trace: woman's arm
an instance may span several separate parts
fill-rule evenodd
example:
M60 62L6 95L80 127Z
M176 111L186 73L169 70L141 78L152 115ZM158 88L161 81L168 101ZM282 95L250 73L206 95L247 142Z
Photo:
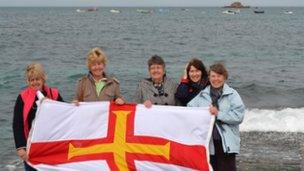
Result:
M61 95L59 94L58 93L57 101L64 102L64 101Z
M25 148L26 148L26 139L24 133L23 113L23 108L24 104L22 100L21 95L19 95L16 100L14 109L13 124L13 129L15 144L16 149Z
M121 105L125 103L125 101L122 95L121 96L120 86L118 82L117 85L115 89L115 104Z
M217 120L219 120L225 123L230 124L238 124L242 123L244 117L245 111L245 107L241 98L237 92L235 90L229 99L230 101L230 108L228 112L223 112L219 111L217 116Z
M83 101L83 89L82 84L83 80L82 79L78 81L76 86L75 95L73 101L78 101L76 102L80 101Z
M139 84L136 90L134 97L134 102L139 103L143 103L143 97L141 88L140 84Z
M181 103L186 104L191 100L189 97L189 86L188 82L190 82L186 79L182 79L181 83L178 86L176 91L175 96Z

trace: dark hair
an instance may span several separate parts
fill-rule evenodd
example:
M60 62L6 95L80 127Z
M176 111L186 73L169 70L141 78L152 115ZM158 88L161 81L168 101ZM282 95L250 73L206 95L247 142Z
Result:
M163 59L159 56L157 55L153 55L148 61L148 67L149 67L154 64L161 65L165 68L165 63Z
M228 72L224 64L222 63L216 63L212 65L211 64L209 71L209 75L211 71L212 71L216 73L224 76L226 80L227 78L228 80Z
M196 58L192 58L194 59L191 59L187 66L186 70L187 72L187 76L191 82L191 80L189 74L189 73L191 66L195 66L194 67L202 72L201 79L201 83L205 85L207 84L208 80L208 74L205 66L202 61Z

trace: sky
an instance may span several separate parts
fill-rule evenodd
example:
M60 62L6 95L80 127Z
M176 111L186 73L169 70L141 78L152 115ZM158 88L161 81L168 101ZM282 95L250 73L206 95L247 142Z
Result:
M231 4L234 0L0 0L0 6L65 6L114 6L118 7L131 6L223 6ZM239 0L243 5L256 6L294 6L292 7L300 6L304 7L304 0Z

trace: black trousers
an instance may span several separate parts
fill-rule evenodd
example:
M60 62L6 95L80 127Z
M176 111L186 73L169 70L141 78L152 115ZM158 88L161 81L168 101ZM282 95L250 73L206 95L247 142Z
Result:
M37 171L37 170L33 168L24 161L24 163L25 171Z
M214 140L215 154L216 155L210 155L210 162L214 171L236 171L236 164L235 153L230 154L226 153L223 152L222 144L221 140Z

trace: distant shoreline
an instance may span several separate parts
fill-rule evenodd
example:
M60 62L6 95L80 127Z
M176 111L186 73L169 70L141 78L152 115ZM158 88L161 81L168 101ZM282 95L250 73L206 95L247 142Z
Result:
M0 8L89 8L93 7L102 8L232 8L234 7L224 6L0 6ZM304 6L258 6L258 7L275 8L303 8ZM241 9L247 9L251 7L256 7L256 6L253 5L251 6L240 8Z

